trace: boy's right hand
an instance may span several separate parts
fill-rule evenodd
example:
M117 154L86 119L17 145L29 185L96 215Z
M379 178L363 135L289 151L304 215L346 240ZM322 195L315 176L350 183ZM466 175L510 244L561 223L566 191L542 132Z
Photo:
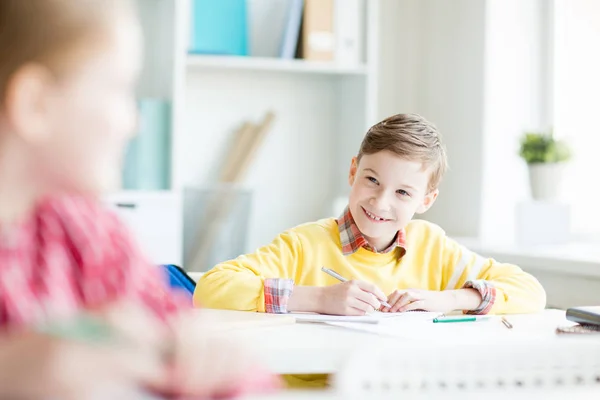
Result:
M382 301L386 301L386 296L378 287L371 283L357 280L352 280L347 282L321 288L321 292L318 312L323 314L340 315L357 316L364 315L379 309Z
M0 393L10 398L29 398L33 399L58 398L67 400L108 398L115 399L126 399L139 393L142 388L154 385L164 379L164 365L159 352L146 347L131 346L108 346L73 340L67 340L34 331L17 335L2 337L2 369L6 379Z

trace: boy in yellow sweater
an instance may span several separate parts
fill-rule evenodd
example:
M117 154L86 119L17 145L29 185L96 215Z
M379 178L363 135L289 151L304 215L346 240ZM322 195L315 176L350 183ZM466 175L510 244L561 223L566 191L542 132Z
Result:
M194 294L194 302L204 307L277 313L302 311L346 315L361 315L379 309L385 312L400 312L412 310L447 312L458 310L478 314L528 313L543 310L546 301L545 292L537 280L516 266L481 257L448 238L439 226L420 220L412 220L414 214L424 213L433 205L439 192L438 186L447 167L446 154L436 127L420 116L413 114L400 114L388 118L369 129L361 145L358 155L352 159L349 175L351 189L348 207L338 219L326 219L302 225L280 234L273 242L255 252L218 265L201 278ZM343 284L320 270L323 265L351 280ZM391 307L382 307L382 301L387 301Z

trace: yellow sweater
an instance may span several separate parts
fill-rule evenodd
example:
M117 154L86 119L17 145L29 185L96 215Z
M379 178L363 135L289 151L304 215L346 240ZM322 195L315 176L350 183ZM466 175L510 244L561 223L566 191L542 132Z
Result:
M264 280L268 278L281 278L294 279L295 285L310 286L325 286L340 283L320 270L322 266L330 267L345 277L374 283L388 295L396 289L417 289L440 290L460 289L469 280L486 280L496 288L496 298L490 313L528 313L543 310L546 300L545 291L536 279L515 265L499 263L492 259L486 259L468 250L447 237L442 229L436 225L420 220L411 221L406 228L406 254L400 258L400 248L386 254L375 253L363 248L351 255L343 256L337 221L331 218L302 225L281 234L270 244L259 249L255 252L218 265L203 276L198 283L194 295L194 303L209 308L229 309L265 312Z

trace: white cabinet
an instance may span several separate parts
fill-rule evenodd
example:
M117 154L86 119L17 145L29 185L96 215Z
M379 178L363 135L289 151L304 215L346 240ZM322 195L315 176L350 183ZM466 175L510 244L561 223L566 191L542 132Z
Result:
M156 192L143 192L134 191L114 194L106 197L105 201L111 208L115 210L132 232L142 249L152 262L158 264L172 264L181 265L182 259L182 234L183 230L182 217L182 200L180 195L174 191Z

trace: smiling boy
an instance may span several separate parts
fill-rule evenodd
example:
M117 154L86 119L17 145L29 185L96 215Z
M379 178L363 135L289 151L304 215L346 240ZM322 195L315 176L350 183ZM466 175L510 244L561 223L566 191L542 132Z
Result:
M424 213L434 204L439 192L438 187L447 167L446 154L437 128L422 117L414 114L400 114L388 118L372 127L366 134L357 156L352 159L349 175L351 189L348 206L341 216L302 225L280 234L273 242L252 253L218 265L204 275L198 283L194 296L195 303L206 307L275 313L300 311L347 315L361 315L377 309L387 312L418 310L446 312L457 310L475 314L498 313L528 313L543 310L546 299L545 292L537 280L516 266L481 257L448 238L440 227L425 221L412 219L414 215ZM351 280L343 284L321 271L322 265ZM385 299L391 307L380 308Z

